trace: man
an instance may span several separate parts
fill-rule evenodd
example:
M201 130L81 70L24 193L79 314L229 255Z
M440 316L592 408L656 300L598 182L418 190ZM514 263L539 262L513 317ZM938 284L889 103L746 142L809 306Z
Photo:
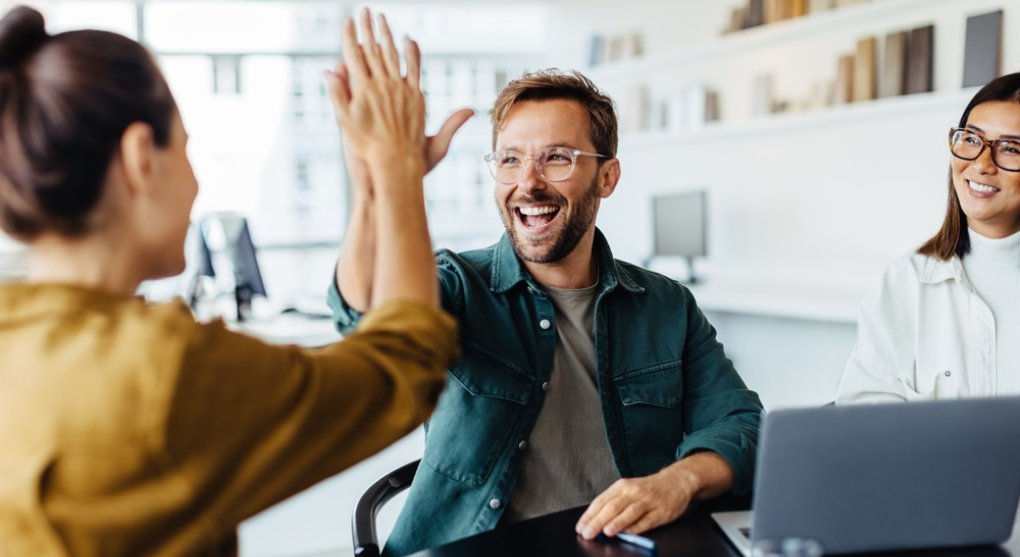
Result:
M496 245L459 254L444 250L437 254L443 306L460 319L463 360L449 371L448 385L426 429L425 452L405 506L386 548L390 554L406 554L526 518L590 503L576 528L585 539L627 531L639 533L677 519L694 499L750 491L761 408L757 395L745 387L688 290L672 280L615 259L595 222L600 203L614 192L621 173L617 158L617 123L612 101L582 75L549 70L527 75L509 84L499 95L492 112L494 152L486 157L495 179L495 199L507 232ZM367 202L357 202L329 300L341 329L352 328L369 301L374 246L365 231L372 218ZM456 124L444 126L439 143L447 144ZM362 196L370 196L370 187L358 186ZM427 151L429 167L439 158Z

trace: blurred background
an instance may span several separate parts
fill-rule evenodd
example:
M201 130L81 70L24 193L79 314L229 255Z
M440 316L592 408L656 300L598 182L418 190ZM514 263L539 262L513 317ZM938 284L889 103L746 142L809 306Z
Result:
M616 100L620 114L622 179L614 196L603 204L598 221L618 258L644 264L689 284L744 378L769 407L821 404L830 400L854 340L856 306L863 292L895 257L914 249L937 230L944 213L948 164L947 133L979 86L996 75L1020 70L1020 7L1007 0L585 0L347 2L342 0L52 0L0 3L4 11L21 2L42 10L51 32L87 27L111 30L142 41L154 52L175 94L191 138L189 151L201 188L192 219L198 224L226 216L246 219L264 282L266 315L288 307L321 314L347 217L349 194L336 125L320 74L339 60L339 21L366 5L387 14L397 35L408 34L421 43L430 134L454 108L473 107L478 113L458 135L446 160L425 179L433 244L458 250L491 245L502 232L482 156L492 149L488 110L500 87L523 72L549 67L582 70ZM350 555L349 518L354 499L375 477L421 453L420 431L380 456L253 519L242 528L242 554L247 556ZM201 257L195 249L184 276L145 284L142 294L157 300L190 293ZM24 273L25 248L0 235L0 280L15 280ZM227 289L218 276L211 289ZM206 317L231 313L214 308Z

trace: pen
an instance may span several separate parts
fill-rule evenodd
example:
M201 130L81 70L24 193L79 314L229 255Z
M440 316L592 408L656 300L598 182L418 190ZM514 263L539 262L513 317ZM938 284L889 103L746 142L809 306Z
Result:
M654 551L656 548L656 542L649 538L638 535L621 532L615 535L620 541Z

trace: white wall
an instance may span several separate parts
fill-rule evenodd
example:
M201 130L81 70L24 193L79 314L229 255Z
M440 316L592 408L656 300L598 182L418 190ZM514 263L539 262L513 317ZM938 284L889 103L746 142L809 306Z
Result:
M563 0L554 16L559 28L551 47L552 66L586 68L591 33L609 35L641 31L647 51L642 59L608 64L584 70L620 104L624 119L633 88L643 85L653 101L664 100L687 84L707 85L720 91L722 122L695 132L655 131L622 134L619 153L623 172L617 193L602 205L599 221L618 257L640 262L651 252L650 195L701 187L709 191L709 256L700 266L708 285L728 284L734 297L748 287L762 289L761 297L788 296L794 305L809 306L815 301L797 300L798 290L827 290L832 301L843 306L832 319L798 317L798 310L780 310L770 316L751 301L746 310L724 303L728 295L717 288L703 302L729 351L751 386L760 390L767 407L828 402L853 342L853 304L895 256L914 249L937 230L944 212L949 158L945 139L975 89L961 91L965 17L999 8L1004 9L1003 72L1020 70L1020 53L1015 38L1020 30L1020 9L1008 0L882 0L721 37L734 2L659 1L627 2ZM837 56L854 51L858 37L877 35L880 49L886 33L935 24L934 93L765 117L752 116L754 78L763 72L773 74L778 96L807 97L814 81L834 78Z

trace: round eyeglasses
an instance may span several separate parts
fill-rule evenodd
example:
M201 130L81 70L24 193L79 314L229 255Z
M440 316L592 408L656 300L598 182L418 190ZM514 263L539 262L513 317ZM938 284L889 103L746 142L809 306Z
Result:
M508 185L519 181L524 172L526 161L530 159L534 161L535 169L540 176L549 181L563 181L570 177L576 165L577 157L586 156L601 158L612 158L607 155L583 151L566 147L550 147L541 150L534 155L525 155L515 150L507 149L488 154L484 158L494 179L501 184Z
M955 157L969 161L976 160L984 150L986 146L990 147L992 161L1000 169L1013 172L1020 171L1020 138L1002 138L990 141L977 131L965 128L951 128L949 136L949 145L951 152Z

